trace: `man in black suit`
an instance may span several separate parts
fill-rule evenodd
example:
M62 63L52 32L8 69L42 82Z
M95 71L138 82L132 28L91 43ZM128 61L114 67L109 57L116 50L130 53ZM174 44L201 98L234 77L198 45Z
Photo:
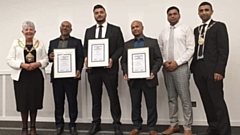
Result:
M156 88L158 84L157 72L159 71L163 63L163 61L162 57L158 43L156 39L149 38L143 35L143 27L142 22L138 21L133 21L131 25L132 34L133 34L135 38L130 40L125 43L124 48L123 55L121 61L122 71L123 69L124 80L127 80L129 86L131 98L132 108L132 120L134 128L130 133L130 135L135 135L139 134L142 128L142 124L143 120L141 116L141 105L142 93L144 93L147 109L148 115L147 120L147 124L149 132L149 135L157 135L157 132L155 130L155 125L157 121L156 94L157 96ZM148 47L149 49L150 74L150 78L129 79L128 76L128 59L127 55L128 49L134 48L138 48L139 47Z
M55 121L57 129L57 135L61 135L63 133L64 125L64 121L63 116L64 112L64 108L65 92L67 97L69 110L69 115L70 119L69 128L71 135L77 135L76 124L75 122L77 118L78 112L77 102L78 84L79 79L80 81L81 72L83 65L84 58L83 55L83 49L81 40L70 36L70 32L72 31L72 26L70 22L66 21L63 21L60 28L61 33L60 37L50 41L49 49L48 51L49 61L53 63L54 55L53 50L56 48L75 48L76 68L76 77L74 78L59 78L55 79L54 76L53 66L52 65L51 76L51 80L53 88L53 92L55 105Z
M118 79L119 63L119 59L121 56L124 43L122 33L119 27L113 25L106 22L106 13L105 8L101 5L96 5L93 10L95 20L96 20L97 24L87 29L85 33L84 48L85 64L87 68L88 78L90 85L92 97L92 118L93 116L92 126L87 135L92 135L96 133L101 130L100 123L101 125L101 109L102 87L103 82L106 87L110 101L111 113L113 118L114 130L116 135L122 135L122 132L120 128L121 123L120 120L121 116L121 112L119 100L117 86L118 88ZM108 38L109 42L109 65L106 67L102 67L88 68L87 62L88 54L87 55L88 49L88 39L96 39L98 38Z
M227 30L225 24L220 22L217 22L211 19L211 16L213 13L212 5L208 2L204 2L199 5L198 9L198 13L201 19L203 24L194 29L195 41L195 51L191 65L191 71L193 74L196 85L199 90L200 94L204 107L207 119L209 126L208 131L204 134L209 135L231 135L231 130L228 112L226 104L224 100L223 87L223 79L225 75L225 70L227 63L229 51L229 43Z

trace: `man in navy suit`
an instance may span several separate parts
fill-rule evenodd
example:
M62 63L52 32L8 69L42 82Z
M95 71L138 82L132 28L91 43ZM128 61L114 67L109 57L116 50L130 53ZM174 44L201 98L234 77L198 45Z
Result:
M51 80L53 88L53 92L55 105L55 120L57 131L57 135L61 135L63 133L64 125L64 121L63 116L64 112L64 108L65 92L67 97L69 110L69 115L70 119L69 128L71 135L77 135L76 124L75 122L77 118L78 112L77 102L78 84L79 79L80 81L81 71L83 67L83 59L84 61L83 53L83 49L81 40L70 36L70 34L72 30L72 26L70 22L66 21L63 21L60 27L61 35L61 36L55 39L50 41L49 49L48 51L49 61L53 63L54 55L53 50L56 48L75 48L76 68L76 77L72 78L59 78L55 79L54 76L53 66L52 65L51 76Z
M132 34L134 35L134 39L129 40L125 43L124 48L123 55L121 61L122 71L123 69L124 80L128 81L129 88L131 97L132 109L132 120L134 128L133 129L130 133L129 135L138 135L142 129L142 124L143 120L141 116L141 107L142 93L143 93L145 98L147 109L148 115L147 120L147 124L149 132L149 135L157 135L157 133L155 129L155 127L157 120L157 108L156 97L157 93L156 88L158 85L158 80L157 73L160 69L163 63L163 59L160 50L157 40L155 39L150 38L143 35L143 27L142 22L138 21L133 21L131 25ZM136 48L140 48L142 47L148 47L149 49L149 58L150 77L146 78L128 79L128 60L127 53L128 49Z
M90 85L91 92L92 96L92 118L93 116L92 126L87 135L92 135L96 133L101 130L100 123L101 125L101 105L102 91L102 87L103 83L105 84L108 94L110 100L111 114L113 119L114 129L116 135L122 135L122 132L120 128L121 122L120 123L121 114L121 110L119 100L117 86L118 88L118 82L119 60L120 56L121 58L124 43L123 36L120 27L115 26L106 22L106 17L107 15L105 9L102 5L96 5L93 10L95 21L96 19L97 24L87 29L85 33L84 48L85 64L87 68L88 78ZM96 39L98 38L107 38L109 41L109 65L105 67L100 67L88 68L87 62L88 58L88 39Z
M193 74L194 80L198 89L199 89L200 95L202 100L206 115L209 127L205 135L231 135L231 130L229 116L226 104L224 99L223 84L223 79L225 75L225 70L227 63L229 52L229 44L228 33L226 27L224 23L215 21L210 18L213 13L212 5L208 2L204 2L199 5L198 9L198 13L202 21L202 25L196 27L194 31L195 39L195 51L191 65L190 69Z

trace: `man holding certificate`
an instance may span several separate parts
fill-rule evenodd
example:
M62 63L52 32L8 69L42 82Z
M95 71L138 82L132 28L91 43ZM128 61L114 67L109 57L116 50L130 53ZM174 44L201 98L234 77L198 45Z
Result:
M77 118L78 112L77 102L78 84L79 79L80 81L81 72L83 65L83 49L81 40L70 36L70 32L72 31L72 26L70 22L64 20L60 27L61 35L60 37L50 41L49 49L48 51L49 61L53 63L51 74L51 80L53 88L53 92L55 105L55 120L57 131L57 135L61 135L63 133L64 125L64 121L63 116L64 112L64 108L65 92L68 100L69 114L70 119L69 128L71 135L77 135L76 124L75 122ZM65 76L69 72L74 72L74 76ZM69 52L69 48L75 51L73 52ZM59 76L63 76L62 78L56 77L57 73ZM75 59L74 62L70 60ZM57 72L56 71L57 68Z
M149 38L143 35L143 27L142 22L138 21L133 21L131 25L132 34L133 34L135 38L128 41L125 44L121 61L122 71L123 69L124 80L127 80L129 85L132 107L132 120L134 128L130 133L130 135L136 135L141 132L143 119L141 117L141 105L142 93L144 94L146 102L148 115L147 120L147 124L149 132L149 135L157 135L157 132L155 130L155 125L157 121L156 94L157 96L156 88L158 84L157 72L159 71L162 65L163 61L162 57L157 40L155 39ZM135 77L142 73L146 72L148 67L150 68L150 72L148 72L148 78L143 76L138 78ZM148 52L139 49L148 48ZM129 80L129 73L133 74ZM135 51L131 51L131 55L129 55L131 50L135 49ZM149 62L149 65L145 64ZM131 60L133 62L128 62ZM141 50L139 51L139 52L137 50Z
M122 33L119 27L113 25L106 22L106 13L105 8L101 5L96 5L93 10L95 21L96 19L97 24L87 29L85 33L84 46L85 63L87 70L88 78L90 85L92 97L92 118L93 116L92 126L87 135L92 135L96 133L101 130L100 123L101 125L101 109L102 87L103 82L106 87L110 101L111 113L113 120L115 135L121 135L123 134L120 128L121 122L120 123L121 114L121 110L119 100L117 87L118 87L119 58L121 57L124 43Z

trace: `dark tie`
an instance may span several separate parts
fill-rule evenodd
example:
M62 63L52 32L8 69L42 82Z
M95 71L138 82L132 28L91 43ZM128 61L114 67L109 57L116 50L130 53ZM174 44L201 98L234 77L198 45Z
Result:
M201 26L202 28L200 37L203 38L204 38L204 34L205 28L207 24L204 24ZM203 45L199 45L199 49L198 56L202 56L203 54Z
M102 38L102 27L104 26L100 25L99 26L99 30L98 37L99 39Z

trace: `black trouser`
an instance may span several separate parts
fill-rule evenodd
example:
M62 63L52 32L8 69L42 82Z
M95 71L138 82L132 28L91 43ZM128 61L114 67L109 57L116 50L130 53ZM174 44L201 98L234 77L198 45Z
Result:
M78 84L78 80L76 79L54 79L52 83L53 89L54 98L55 106L55 118L56 126L59 127L64 127L64 121L63 116L64 112L65 92L68 100L69 114L70 120L69 127L74 127L76 126L75 122L77 118L78 112L77 102Z
M223 81L214 81L213 76L211 79L206 73L207 68L206 70L203 60L199 60L195 65L196 69L194 69L194 74L193 74L196 85L200 93L201 98L202 100L206 115L209 126L209 130L213 131L218 132L218 135L231 135L231 129L230 125L229 116L226 104L224 100L223 85Z
M130 91L132 107L132 120L134 127L135 128L141 130L143 120L141 116L141 110L142 94L143 92L145 97L147 112L147 125L149 130L154 130L157 121L157 117L156 98L156 87L148 87L146 83L146 81L141 81L141 83L136 83L136 80L131 87L130 85Z
M101 118L102 106L101 102L102 96L102 86L104 82L110 101L111 114L113 119L113 124L121 124L120 122L121 114L121 110L119 100L117 86L118 88L118 74L110 74L106 72L106 69L100 68L96 68L91 70L93 71L90 73L88 73L88 78L90 85L92 97L92 115L93 119L92 123L95 124L99 125L101 122Z

